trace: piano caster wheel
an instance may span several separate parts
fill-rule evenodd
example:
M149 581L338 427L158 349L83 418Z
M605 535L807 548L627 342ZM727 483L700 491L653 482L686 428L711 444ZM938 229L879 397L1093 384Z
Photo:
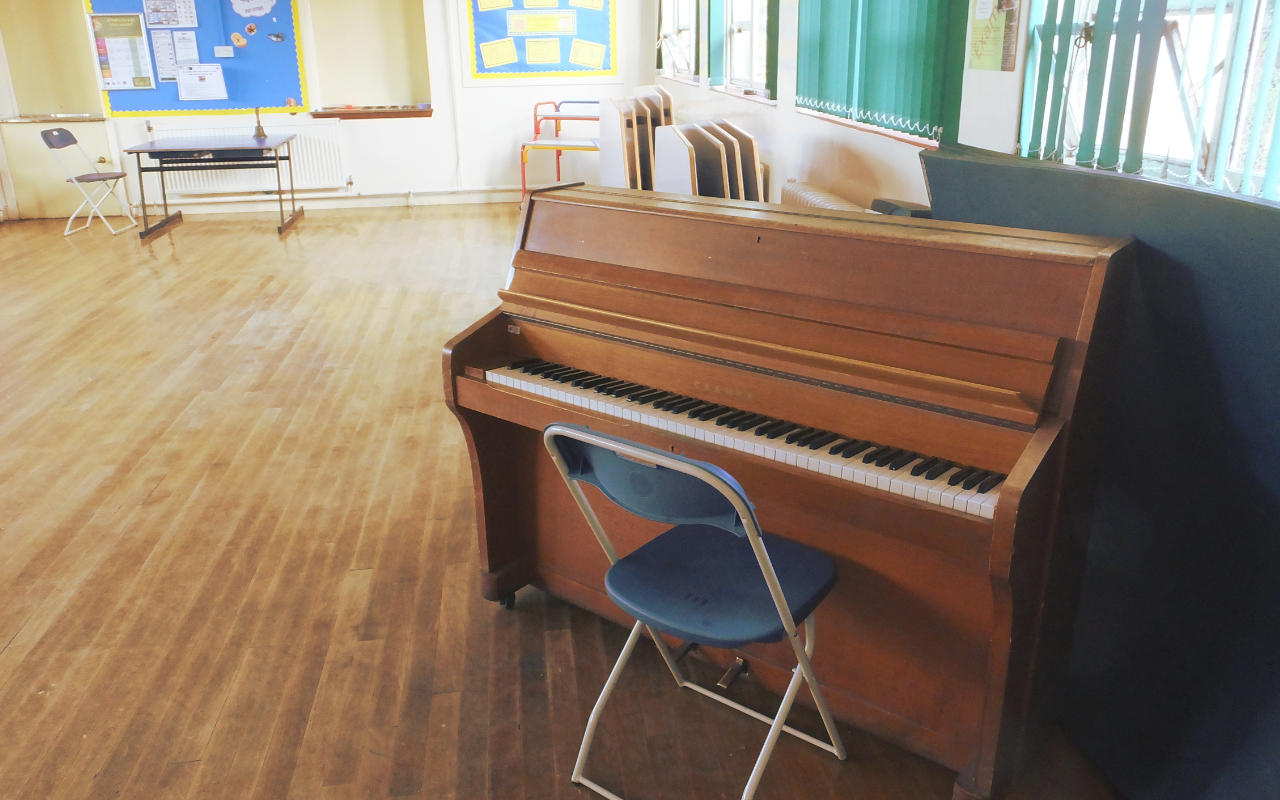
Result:
M515 593L510 593L499 598L498 602L500 606L506 609L513 609L515 602Z

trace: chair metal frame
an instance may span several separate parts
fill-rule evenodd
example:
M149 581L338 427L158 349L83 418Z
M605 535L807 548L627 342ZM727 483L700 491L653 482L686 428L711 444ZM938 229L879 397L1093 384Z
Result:
M643 629L647 629L679 687L690 689L770 725L770 729L742 796L742 800L750 800L754 795L780 734L784 731L846 760L847 753L812 668L816 629L812 613L803 622L805 633L803 644L763 541L753 508L740 491L713 472L688 459L669 455L657 450L575 426L556 423L544 429L544 444L611 565L620 560L611 541L554 442L554 438L562 436L610 450L624 458L648 466L662 467L694 477L713 487L731 503L743 526L798 662L777 713L772 718L704 688L686 678L659 632L637 620L590 716L571 779L612 800L624 800L583 775L599 720ZM803 679L807 684L831 741L827 743L785 724Z
M137 221L131 213L127 205L116 197L119 206L131 224L118 230L111 225L101 211L100 203L112 196L117 185L125 176L125 172L111 173L101 173L96 170L96 166L75 137L66 128L55 128L41 131L41 136L70 183L77 187L84 199L70 217L64 230L64 237L88 229L95 212L113 235L137 226ZM76 176L57 152L71 145L75 146L93 172ZM91 206L85 224L72 230L71 225L86 205ZM70 142L55 144L51 139L60 139L63 133L70 138ZM94 183L101 184L90 192L85 190L84 185ZM99 195L99 187L104 192Z

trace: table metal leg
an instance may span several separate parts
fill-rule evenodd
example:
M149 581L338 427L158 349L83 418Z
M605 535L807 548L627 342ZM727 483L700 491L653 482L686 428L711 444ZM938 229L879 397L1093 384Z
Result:
M278 190L277 193L279 205L281 223L278 229L278 234L283 235L296 221L304 216L304 209L297 207L292 165L291 142L285 143L286 151L286 159L289 169L291 204L291 213L287 220L284 215L282 177L280 167L280 159L278 148L274 151Z
M180 211L169 214L167 199L167 190L164 179L164 161L159 161L160 166L156 170L160 177L164 217L154 225L148 227L144 186L145 179L141 164L141 153L136 154L139 174L140 198L143 210L143 227L139 234L140 239L144 239L152 234L157 232L174 222L181 221L182 215Z

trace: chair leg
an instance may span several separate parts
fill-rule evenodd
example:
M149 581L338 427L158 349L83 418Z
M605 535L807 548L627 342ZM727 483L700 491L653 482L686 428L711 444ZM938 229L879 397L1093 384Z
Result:
M585 785L610 800L622 800L621 798L584 777L583 772L600 718L621 674L635 647L644 624L637 621L590 715L584 736L571 778L572 782Z
M835 723L812 668L811 659L815 648L816 625L812 613L804 622L806 638L805 646L801 648L797 640L793 638L792 645L797 657L798 664L797 668L803 673L834 749L834 754L841 760L847 759L847 752L836 728Z
M756 763L742 795L742 800L751 800L755 793L774 748L784 726L799 689L804 673L797 667L793 672L793 676L784 695L782 703L776 714Z
M84 225L78 227L73 230L71 226L75 219L86 204L91 204L86 193L85 199L69 218L67 224L64 229L64 236L68 236L74 233L87 229L92 219L92 208ZM83 189L81 189L83 195Z
M526 173L527 169L527 161L528 149L522 146L521 151L521 168L522 190L522 198L528 194Z

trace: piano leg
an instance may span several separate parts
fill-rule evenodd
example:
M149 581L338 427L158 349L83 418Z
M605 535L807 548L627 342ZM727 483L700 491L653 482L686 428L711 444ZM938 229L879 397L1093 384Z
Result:
M530 484L518 475L518 465L525 462L513 452L517 441L527 437L520 426L462 408L457 414L470 454L480 556L480 591L485 599L500 603L509 608L516 591L531 582L534 565L522 547L529 538L522 529L521 520L531 519L528 509L529 498L522 498L521 488Z

